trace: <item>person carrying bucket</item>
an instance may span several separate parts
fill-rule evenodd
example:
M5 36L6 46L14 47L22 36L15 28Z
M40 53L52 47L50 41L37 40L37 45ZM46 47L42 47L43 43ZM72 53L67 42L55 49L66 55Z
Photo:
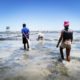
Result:
M24 50L27 50L25 49L29 50L29 40L28 42L29 36L29 32L30 32L28 28L27 28L25 23L22 25L23 27L21 31L22 33L22 39L24 46ZM27 49L26 46L26 42L27 44Z
M66 59L69 63L70 59L70 56L71 46L73 39L73 31L69 30L69 21L64 21L64 30L61 31L61 34L56 47L58 47L61 41L60 50L61 59L64 60L64 58L63 49L66 48Z

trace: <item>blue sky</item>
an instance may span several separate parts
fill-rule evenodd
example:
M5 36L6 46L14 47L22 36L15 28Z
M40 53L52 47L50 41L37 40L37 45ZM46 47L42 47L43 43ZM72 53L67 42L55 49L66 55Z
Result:
M59 30L63 29L63 23L66 19L67 20L70 22L70 28L74 30L79 30L80 28L80 0L0 0L0 31L5 31L6 26L10 26L10 30L13 31L17 31L15 30L20 31L22 27L23 22L24 23L26 23L28 28L30 28L30 30L49 30L53 31L55 30Z

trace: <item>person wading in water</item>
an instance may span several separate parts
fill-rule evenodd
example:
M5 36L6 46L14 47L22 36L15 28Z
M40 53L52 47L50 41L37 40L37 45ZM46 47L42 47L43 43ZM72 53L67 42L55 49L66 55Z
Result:
M60 50L61 59L64 60L64 58L63 49L66 48L66 59L69 63L70 59L70 56L71 46L73 39L73 31L69 30L69 21L64 21L64 30L61 31L61 35L58 42L56 47L58 47L61 41Z
M23 24L23 27L21 31L22 33L22 39L24 46L24 50L27 50L25 49L29 50L29 40L28 42L29 36L29 32L30 32L28 28L27 29L26 24ZM27 49L26 46L26 42L27 44Z

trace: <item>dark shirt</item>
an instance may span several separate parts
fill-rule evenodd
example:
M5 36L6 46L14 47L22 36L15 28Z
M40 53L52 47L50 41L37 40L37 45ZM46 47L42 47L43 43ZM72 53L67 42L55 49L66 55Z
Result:
M62 30L62 34L63 42L66 40L71 40L72 42L73 38L73 31L69 30L68 31L64 30Z

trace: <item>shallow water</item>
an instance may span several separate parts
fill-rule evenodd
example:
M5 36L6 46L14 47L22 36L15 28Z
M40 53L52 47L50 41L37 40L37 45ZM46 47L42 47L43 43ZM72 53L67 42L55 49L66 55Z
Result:
M80 80L80 56L79 51L80 47L79 43L80 44L78 37L76 35L75 39L77 40L78 39L78 41L75 41L73 43L71 53L71 62L69 63L63 63L60 61L60 57L59 50L60 49L56 48L57 40L59 36L59 33L47 33L47 34L45 33L46 38L45 39L43 42L40 42L36 41L37 35L38 34L32 34L30 37L30 45L31 49L32 50L28 51L23 50L23 47L21 39L19 40L10 40L0 41L0 80ZM76 32L74 35L77 34Z

